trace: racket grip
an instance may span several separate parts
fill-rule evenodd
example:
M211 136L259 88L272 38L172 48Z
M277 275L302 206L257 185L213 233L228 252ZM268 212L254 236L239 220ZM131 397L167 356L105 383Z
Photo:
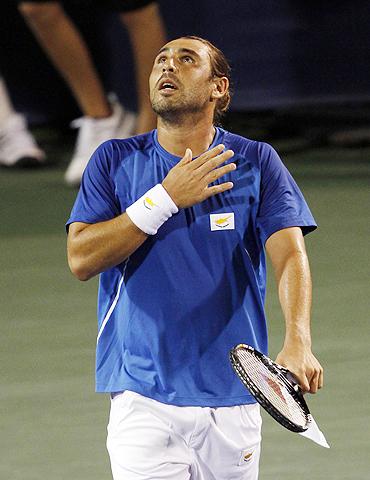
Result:
M288 371L287 375L287 379L293 384L294 388L296 391L300 391L301 389L298 383L297 382L296 378L292 373Z
M288 381L292 384L295 391L301 393L302 393L301 388L295 376L287 369L283 367L281 369Z

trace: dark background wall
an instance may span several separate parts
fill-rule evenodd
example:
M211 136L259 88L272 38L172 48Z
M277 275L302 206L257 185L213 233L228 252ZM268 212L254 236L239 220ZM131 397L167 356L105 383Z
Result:
M231 62L234 74L235 95L232 106L234 110L264 109L319 104L357 103L370 100L370 14L370 1L338 1L262 0L217 2L206 0L171 1L161 0L160 5L170 38L186 34L194 34L206 37L224 50ZM2 0L0 8L0 72L4 75L17 108L26 112L34 122L70 118L79 114L78 109L66 86L47 59L18 13L13 0ZM66 2L66 9L80 27L93 53L94 58L108 90L114 90L126 105L135 108L135 91L132 59L127 35L118 18L113 13L96 11L89 0Z

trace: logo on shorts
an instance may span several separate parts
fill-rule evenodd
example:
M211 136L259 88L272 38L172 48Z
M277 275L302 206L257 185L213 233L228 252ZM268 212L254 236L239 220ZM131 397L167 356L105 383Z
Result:
M253 454L253 452L248 452L250 453L246 453L243 457L243 461L247 463L251 461Z
M240 459L238 465L240 466L251 463L252 462L255 449L253 448L254 449L250 449L241 451L241 454Z
M235 229L234 218L234 213L232 212L224 212L226 213L214 214L210 214L210 225L211 231L222 230L228 230Z
M145 197L143 203L145 208L151 210L155 207L158 207L158 205L154 203L150 197Z

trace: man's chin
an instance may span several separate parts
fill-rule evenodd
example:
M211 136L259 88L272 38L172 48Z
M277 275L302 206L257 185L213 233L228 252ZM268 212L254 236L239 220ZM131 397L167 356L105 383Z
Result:
M197 116L201 114L206 111L207 103L209 101L200 102L190 101L188 102L176 100L169 97L165 98L156 99L152 100L152 107L154 112L163 120L168 123L174 123L179 124L186 120L189 120L189 116Z
M172 112L181 109L180 105L176 104L172 100L169 96L168 98L162 98L157 101L153 101L152 103L152 107L155 113L159 115L164 114L167 112Z
M169 120L175 119L182 115L182 114L186 113L185 108L178 105L169 104L169 102L161 102L156 104L154 102L152 105L153 111L160 117L164 119Z

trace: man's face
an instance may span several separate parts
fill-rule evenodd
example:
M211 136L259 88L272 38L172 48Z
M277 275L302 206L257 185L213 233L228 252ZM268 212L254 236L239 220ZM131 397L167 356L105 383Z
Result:
M153 109L157 114L165 119L175 120L184 114L201 112L210 106L211 93L213 85L211 75L210 57L208 47L198 40L180 38L166 44L160 51L155 59L149 82L150 88L150 96Z

